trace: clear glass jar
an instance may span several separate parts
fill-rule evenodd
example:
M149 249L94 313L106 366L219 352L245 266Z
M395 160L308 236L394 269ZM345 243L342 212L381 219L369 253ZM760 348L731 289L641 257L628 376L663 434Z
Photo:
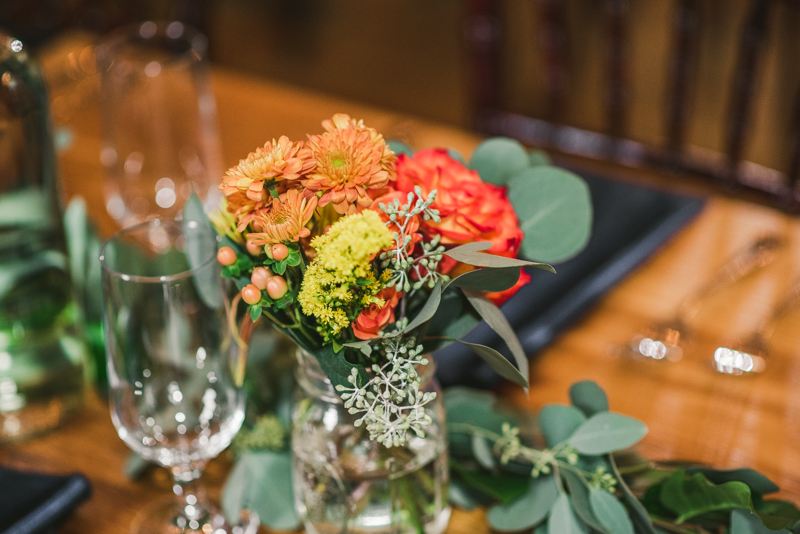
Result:
M0 443L19 440L55 427L81 404L83 396L84 368L87 352L83 339L80 313L73 295L57 191L56 165L49 120L47 97L38 66L27 57L25 46L18 40L0 33Z
M292 438L294 488L296 509L310 534L370 533L437 534L445 529L451 512L448 502L448 456L444 408L441 394L425 407L434 421L426 429L426 438L418 438L410 432L405 446L389 448L369 439L369 434L363 426L356 428L353 422L359 417L350 414L313 356L299 349L298 357L296 401L293 416L294 424ZM432 363L420 369L423 374L420 391L440 391L433 377L434 367Z

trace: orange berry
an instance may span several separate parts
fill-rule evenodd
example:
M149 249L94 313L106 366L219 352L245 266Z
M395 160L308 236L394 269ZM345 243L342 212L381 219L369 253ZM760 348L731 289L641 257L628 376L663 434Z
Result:
M265 267L256 267L253 272L251 276L251 280L252 284L256 286L260 290L264 290L268 281L272 276L272 273Z
M264 253L264 249L262 245L258 245L252 240L246 240L246 248L249 253L254 256L258 256Z
M288 247L283 244L274 244L271 248L271 252L274 259L278 261L282 261L288 256L289 252Z
M285 280L282 276L274 276L267 282L266 289L267 292L270 297L275 300L279 299L284 296L288 292L288 288L287 284Z
M253 305L258 303L261 299L262 295L260 290L256 286L252 284L248 284L242 288L241 292L242 298L247 304Z
M218 250L217 257L218 261L223 265L228 266L233 264L236 262L237 256L236 252L232 248L227 246L223 246Z

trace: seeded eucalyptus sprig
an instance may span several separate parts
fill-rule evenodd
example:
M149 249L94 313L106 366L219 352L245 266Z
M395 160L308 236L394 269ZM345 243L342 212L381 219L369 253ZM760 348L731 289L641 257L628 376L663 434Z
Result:
M531 427L501 408L489 394L460 388L452 389L445 393L452 460L453 487L450 495L455 504L470 508L479 504L489 506L488 520L495 531L508 532L533 529L535 534L589 533L624 534L676 533L681 534L761 534L778 531L787 534L800 532L800 510L789 501L767 500L764 496L778 491L778 487L764 476L750 469L722 471L685 464L657 464L625 450L639 441L647 431L646 426L635 419L608 411L608 400L602 389L592 381L575 383L570 390L571 406L547 405L539 413L538 425L545 442L543 447L533 447Z

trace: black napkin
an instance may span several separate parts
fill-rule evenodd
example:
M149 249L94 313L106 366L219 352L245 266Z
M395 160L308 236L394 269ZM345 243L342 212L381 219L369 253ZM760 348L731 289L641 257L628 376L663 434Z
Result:
M66 476L58 476L17 471L0 467L0 533L5 534L45 534L54 533L57 525L78 505L90 496L91 490L88 480L84 476L77 474Z
M586 249L569 261L556 265L557 275L534 269L529 270L532 280L501 308L519 337L529 357L542 348L591 307L595 301L635 268L700 211L703 205L703 199L672 194L650 188L584 175L591 192L594 214L592 235ZM501 378L466 346L453 344L436 353L437 376L442 386L465 385L476 387L493 387ZM510 353L497 335L483 321L463 339L467 341L489 345L509 357Z

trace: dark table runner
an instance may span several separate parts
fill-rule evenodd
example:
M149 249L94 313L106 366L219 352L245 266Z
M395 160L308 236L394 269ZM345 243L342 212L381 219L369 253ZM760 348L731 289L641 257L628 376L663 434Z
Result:
M591 307L594 302L634 269L700 211L703 205L703 199L672 194L650 188L589 176L583 176L590 188L594 210L593 230L588 246L574 258L556 266L557 275L534 269L529 270L532 280L501 308L518 335L527 354L531 357ZM442 386L463 385L478 387L492 387L502 378L468 348L459 344L452 344L436 353L437 376ZM511 355L498 336L483 321L463 339L488 345L507 355Z

